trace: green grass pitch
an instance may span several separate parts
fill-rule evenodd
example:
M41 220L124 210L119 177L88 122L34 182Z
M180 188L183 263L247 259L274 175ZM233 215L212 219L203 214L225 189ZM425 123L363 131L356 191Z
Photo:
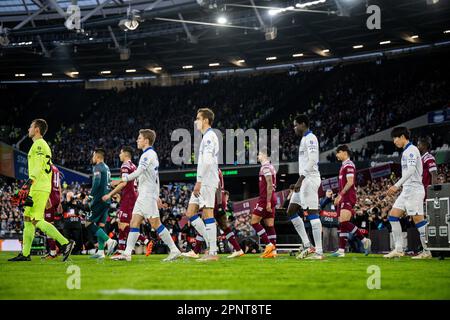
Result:
M5 261L16 254L2 252L0 256L0 299L208 299L450 299L450 259L415 261L408 257L395 260L385 260L379 255L368 255L351 254L343 258L328 258L322 261L310 260L299 260L287 255L281 255L276 259L262 259L257 255L247 255L231 261L224 256L217 262L202 263L192 260L182 259L172 262L161 262L165 255L133 256L133 262L104 260L100 261L91 260L88 256L72 256L68 262L54 261L43 261L34 255L32 262L18 262L14 263ZM368 266L379 266L381 278L380 289L368 289L367 284L368 279L372 274L368 272ZM68 289L67 282L74 284L72 274L66 274L70 265L78 266L80 271L80 289Z

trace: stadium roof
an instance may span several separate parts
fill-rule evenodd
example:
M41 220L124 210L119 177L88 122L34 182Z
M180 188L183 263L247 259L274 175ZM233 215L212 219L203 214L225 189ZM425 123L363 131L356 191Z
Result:
M82 19L80 32L69 30L64 26L66 11L72 0L0 0L0 21L3 27L0 37L9 40L0 45L0 79L14 79L16 75L23 75L23 79L42 77L42 73L51 73L53 77L67 77L69 72L79 72L69 76L85 78L99 76L101 71L112 71L101 75L107 77L127 74L126 70L135 74L152 74L160 71L154 67L161 67L164 72L175 73L188 69L193 71L233 67L233 68L263 66L278 63L286 63L324 57L340 57L357 53L367 53L386 48L398 48L414 45L450 41L450 12L449 1L425 0L388 0L368 1L368 5L377 4L381 10L381 29L370 30L367 25L366 0L327 0L301 9L310 11L268 11L272 7L300 9L294 5L308 1L228 0L160 0L149 1L139 0L78 0ZM130 5L144 20L136 30L124 32L118 26L119 21L125 18ZM218 16L226 16L228 21L225 26L217 23ZM266 36L273 36L275 40L266 40Z

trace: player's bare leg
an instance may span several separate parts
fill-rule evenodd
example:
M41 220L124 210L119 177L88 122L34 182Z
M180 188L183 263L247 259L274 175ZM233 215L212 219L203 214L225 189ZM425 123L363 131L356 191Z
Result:
M363 243L365 255L368 255L371 245L371 241L369 238L365 238L363 234L360 231L354 224L350 222L352 217L351 211L346 209L340 209L339 224L340 229L339 240L339 249L335 252L331 254L331 256L338 257L345 257L345 249L347 244L348 238L349 233L351 233L358 239Z
M177 248L169 232L166 227L162 224L159 217L155 217L157 218L149 218L149 221L153 229L156 230L159 236L165 244L169 247L170 251L169 256L162 260L165 261L172 261L177 259L181 254L180 250Z
M201 262L206 261L215 261L219 259L219 257L217 254L217 229L216 222L214 216L214 208L203 208L203 218L205 222L205 230L204 237L208 245L208 254L206 254L201 258L197 260Z
M296 230L302 241L304 249L297 254L297 259L304 259L309 255L315 253L315 249L311 245L311 243L305 229L304 223L302 219L297 213L302 209L300 205L296 203L290 203L288 207L287 213Z
M414 259L431 259L432 257L431 252L428 250L426 242L426 229L427 221L424 216L425 215L415 215L417 216L413 216L413 220L417 229L418 229L422 246L423 250L417 255L411 258Z
M222 214L223 215L216 215L216 220L219 227L224 233L229 243L233 246L234 252L226 258L236 258L244 255L244 253L236 239L234 232L231 229L231 227L226 215Z
M400 257L404 256L403 248L403 244L402 231L401 226L399 220L405 213L405 211L397 208L392 208L389 214L389 221L391 225L392 229L392 234L395 246L394 250L384 256L384 258L389 258L387 259L393 258Z

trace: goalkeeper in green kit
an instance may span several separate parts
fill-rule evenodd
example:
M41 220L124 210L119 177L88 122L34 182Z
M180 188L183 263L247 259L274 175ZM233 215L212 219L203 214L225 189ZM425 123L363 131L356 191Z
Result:
M43 138L48 128L47 122L42 119L33 120L28 131L28 136L33 140L33 144L28 154L28 171L29 179L22 187L17 196L14 197L13 204L17 205L21 205L25 206L24 217L23 244L22 252L16 257L8 260L11 261L31 261L30 254L32 243L35 235L36 227L50 237L54 239L61 245L60 250L63 256L63 261L66 261L74 248L75 242L67 239L51 224L45 221L44 214L51 190L52 186L52 171L51 167L52 163L52 155L51 150L47 143Z

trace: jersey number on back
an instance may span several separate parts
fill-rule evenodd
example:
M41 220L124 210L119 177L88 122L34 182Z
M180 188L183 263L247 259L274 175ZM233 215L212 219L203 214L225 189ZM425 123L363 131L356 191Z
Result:
M45 169L45 173L48 174L50 174L52 172L51 167L51 159L50 155L46 155L46 157L48 160L46 164L48 165L48 169Z

